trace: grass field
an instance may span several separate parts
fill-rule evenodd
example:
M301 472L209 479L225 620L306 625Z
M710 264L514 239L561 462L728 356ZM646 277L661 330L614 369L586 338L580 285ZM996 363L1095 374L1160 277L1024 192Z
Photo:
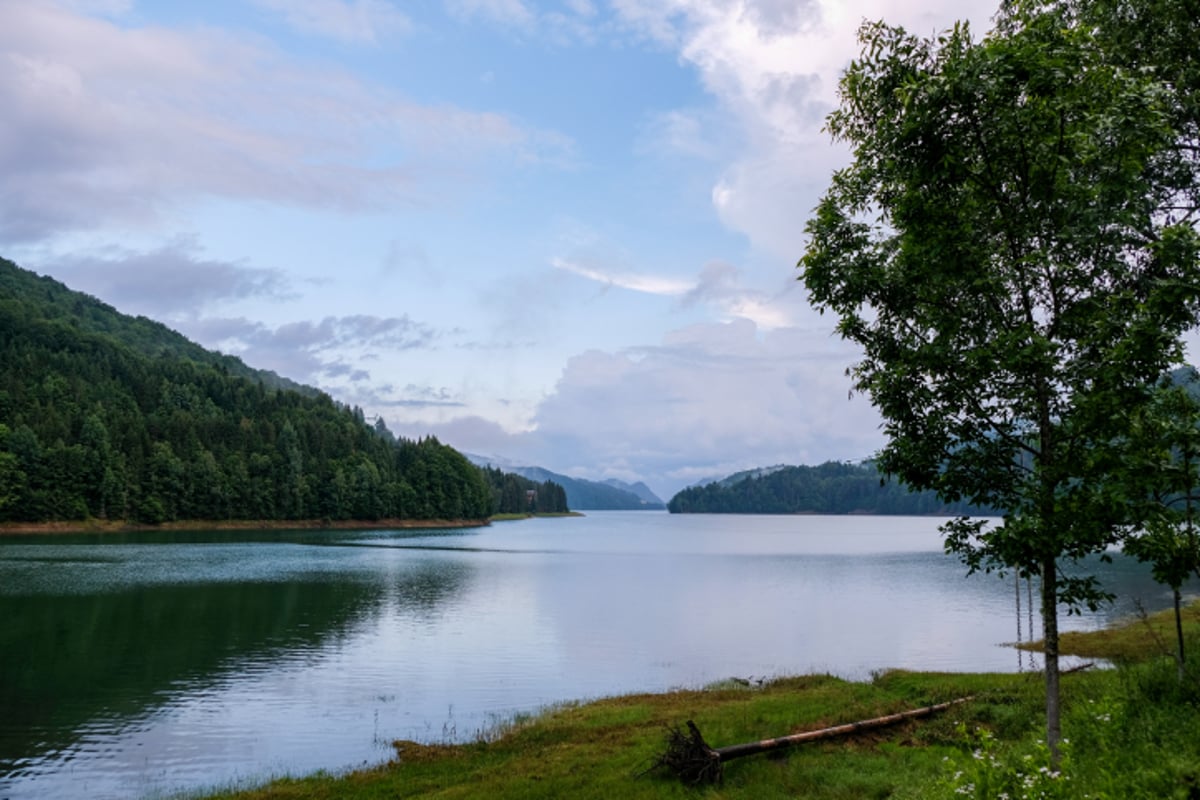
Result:
M1071 636L1067 650L1087 654L1102 652L1119 665L1063 676L1065 755L1060 772L1050 769L1042 740L1043 690L1040 674L949 674L885 672L866 682L850 682L827 676L795 677L751 687L731 680L702 690L620 697L553 709L532 718L514 720L466 745L433 745L399 742L394 762L361 772L279 780L258 789L212 796L246 800L272 798L573 798L755 798L845 798L1107 798L1200 800L1200 662L1193 659L1182 683L1171 658L1158 656L1159 643L1174 641L1157 633L1145 638L1135 630L1173 630L1169 615L1134 620L1117 630ZM817 742L728 762L720 784L689 787L665 770L651 768L663 751L668 728L693 719L710 745L718 747L861 720L969 695L977 698L935 716L848 737ZM1200 651L1200 607L1189 608L1188 635L1193 648Z

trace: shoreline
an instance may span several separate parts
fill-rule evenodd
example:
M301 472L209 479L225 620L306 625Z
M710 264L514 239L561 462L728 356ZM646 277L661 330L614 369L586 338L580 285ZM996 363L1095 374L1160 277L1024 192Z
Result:
M1195 773L1159 768L1161 741L1174 742L1188 764L1200 763L1194 743L1195 707L1180 693L1174 665L1121 634L1145 627L1140 617L1080 634L1074 645L1091 645L1111 638L1127 663L1122 667L1072 673L1072 697L1065 710L1069 731L1089 745L1074 752L1068 769L1052 772L1041 746L1044 699L1041 674L883 670L864 681L819 674L779 677L762 682L733 678L696 688L619 695L557 704L502 720L469 743L394 741L394 758L376 766L263 780L197 794L205 800L302 800L337 797L360 800L385 796L411 799L480 796L509 800L566 796L587 800L618 796L638 800L715 796L736 800L781 796L834 800L847 797L942 798L984 795L976 790L981 780L994 790L986 796L1014 796L1034 788L1055 790L1053 796L1147 796L1133 791L1150 785L1154 796L1169 796L1181 785L1192 787ZM733 751L802 733L844 726L847 736L827 745L804 745L730 764L728 779L713 792L688 773L671 773L670 749L684 719L699 739L701 728L734 759ZM956 701L954 711L860 732L858 721ZM1129 739L1123 719L1149 726L1150 734ZM1172 609L1152 613L1151 623L1171 625ZM1200 632L1200 616L1187 621L1190 637Z
M153 524L138 523L122 520L91 520L0 523L0 536L13 535L46 535L92 533L122 533L176 531L288 530L303 530L326 529L334 530L405 529L449 529L483 527L492 524L490 519L468 520L421 520L399 519L359 520L317 520L183 520Z

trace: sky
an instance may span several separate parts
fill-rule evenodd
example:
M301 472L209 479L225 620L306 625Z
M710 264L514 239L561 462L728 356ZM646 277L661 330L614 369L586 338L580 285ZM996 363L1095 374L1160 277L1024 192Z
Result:
M832 332L836 321L811 309L795 266L805 249L804 225L847 152L823 131L823 119L836 106L838 77L858 51L856 32L863 20L882 19L928 36L966 19L982 34L997 3L966 0L208 0L202 3L131 0L0 0L0 255L128 312L159 320L201 344L323 390L410 439L431 435L461 450L595 480L644 481L665 500L684 486L752 467L868 458L884 443L877 414L844 374L858 354Z

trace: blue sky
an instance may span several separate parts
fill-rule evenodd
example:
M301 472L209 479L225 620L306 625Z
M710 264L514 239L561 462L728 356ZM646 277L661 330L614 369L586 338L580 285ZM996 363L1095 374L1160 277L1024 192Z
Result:
M966 18L982 33L993 2L777 0L211 0L201 3L124 0L0 0L0 254L132 313L159 319L202 344L323 389L410 438L431 434L460 449L593 479L644 480L664 498L691 482L757 466L867 457L882 444L877 417L864 397L849 398L845 369L856 353L832 336L833 319L812 312L795 277L807 216L845 154L820 131L863 19L884 19L927 35Z

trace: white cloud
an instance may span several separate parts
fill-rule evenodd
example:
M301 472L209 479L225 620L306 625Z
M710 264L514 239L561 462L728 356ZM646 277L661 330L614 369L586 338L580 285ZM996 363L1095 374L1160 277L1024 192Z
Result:
M563 258L554 258L551 262L555 268L572 273L604 285L656 295L681 296L693 289L694 285L690 282L676 279L631 273L620 273L608 271Z
M830 459L860 459L871 455L882 443L877 414L863 397L846 400L850 384L843 371L856 358L852 349L828 333L827 328L788 328L764 332L745 319L727 323L697 325L673 332L658 346L617 352L589 351L569 360L554 390L536 410L534 431L507 435L496 426L470 418L422 428L467 451L500 455L582 477L640 476L666 497L696 479L724 475L745 468L783 463L818 463Z
M702 304L714 308L722 319L746 319L765 329L783 328L793 324L795 299L789 297L796 285L789 275L784 288L774 296L740 285L740 269L723 262L712 262L705 266L698 277L692 280L630 272L620 272L597 267L571 259L555 258L551 262L555 268L599 283L606 287L613 287L646 294L679 298L682 307L691 307Z
M282 15L289 26L302 33L328 37L347 43L376 43L383 38L409 32L412 27L411 21L386 0L265 0L254 0L259 5Z
M995 7L994 0L907 0L900 2L865 0L851 4L833 0L618 0L613 5L625 26L678 51L682 60L694 67L701 82L740 133L740 143L725 149L726 168L712 188L712 202L721 220L733 230L746 234L761 251L793 262L803 251L803 226L835 168L846 161L845 149L832 146L822 128L825 116L836 105L839 75L858 52L856 33L863 19L885 19L925 36L950 26L956 19L969 18L981 32ZM663 141L677 140L682 153L695 148L695 138L689 135L686 116L675 118L665 115L658 124Z
M141 225L163 222L183 202L206 197L258 200L327 209L363 209L438 196L469 173L507 163L562 161L571 143L555 133L527 130L502 114L473 112L449 106L425 107L339 70L309 66L260 41L206 28L172 30L150 27L126 27L109 20L85 17L49 3L6 3L0 33L0 104L6 116L0 130L0 194L5 200L0 239L33 241L62 230L97 228L106 224Z

